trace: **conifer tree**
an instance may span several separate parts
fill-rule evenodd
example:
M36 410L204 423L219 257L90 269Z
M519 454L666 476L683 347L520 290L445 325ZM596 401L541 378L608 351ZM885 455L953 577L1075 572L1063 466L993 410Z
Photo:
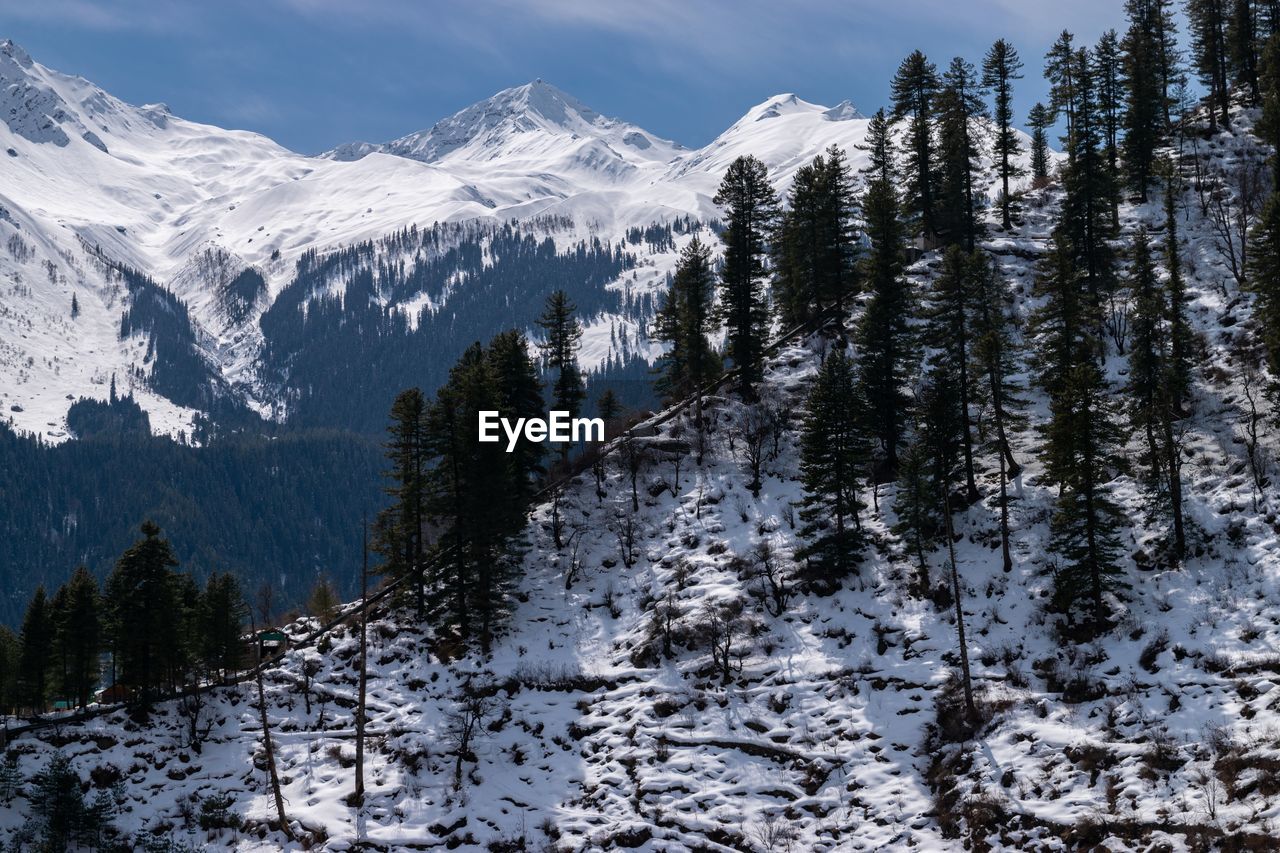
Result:
M475 439L479 411L497 409L498 389L492 366L479 342L470 347L451 370L447 384L439 390L427 416L427 442L429 451L437 459L428 476L428 507L431 516L447 529L441 544L451 546L439 577L442 599L436 620L444 632L455 632L463 640L478 636L486 649L495 631L509 583L509 546L523 523L524 503L513 486L510 461L500 442L481 443Z
M17 707L20 703L20 670L21 648L19 637L6 626L0 624L0 715L16 713ZM0 800L4 799L2 786L0 786Z
M910 115L907 137L908 154L906 175L908 179L906 208L918 222L922 234L930 241L938 232L935 205L935 159L932 125L935 99L939 86L936 68L918 49L908 56L900 65L891 83L893 111L892 115L895 123Z
M778 213L778 198L769 182L766 165L756 158L748 155L738 158L730 165L713 201L724 211L724 229L721 236L725 246L720 277L720 316L727 330L727 351L737 373L740 392L747 401L755 400L757 386L763 375L763 351L767 331L768 309L763 287L768 237L774 230Z
M19 664L18 668L19 704L41 714L45 710L48 693L48 675L52 661L55 629L52 608L43 586L39 586L28 604L21 627Z
M512 420L539 417L544 409L543 389L534 360L530 357L528 342L523 334L514 330L498 333L490 342L486 351L494 376L498 404L497 409L502 416ZM522 435L509 455L511 470L511 487L515 493L514 497L521 503L527 502L535 492L538 478L543 472L544 444L535 442Z
M1263 43L1262 32L1262 13L1260 0L1228 0L1226 31L1227 53L1230 81L1245 91L1250 106L1257 106L1260 102L1260 90L1259 67Z
M1019 362L1009 310L1010 300L1007 283L1002 279L994 261L979 255L973 259L974 279L974 371L978 379L978 392L990 410L994 427L986 442L986 452L996 456L999 464L1000 497L999 502L1003 570L1012 571L1009 512L1008 483L1020 473L1021 467L1013 457L1008 432L1023 423L1021 387L1014 377L1019 371Z
M882 107L869 120L864 142L858 145L858 149L867 152L868 164L859 171L868 183L879 180L893 186L898 173L896 168L889 119Z
M973 252L981 230L977 207L978 194L975 190L975 174L980 168L981 153L974 125L976 121L988 118L976 72L972 65L960 57L955 57L943 76L942 87L936 99L936 113L939 132L938 158L939 162L939 228L948 244L963 246L966 252Z
M1170 348L1168 367L1172 408L1175 413L1185 410L1190 393L1194 340L1186 310L1186 295L1179 246L1176 192L1180 179L1173 162L1163 163L1165 231L1164 260L1167 272L1165 283L1165 306Z
M552 398L555 409L568 412L570 417L577 417L586 398L586 389L577 357L583 330L576 316L576 307L563 290L558 290L548 298L544 312L536 323L544 330L545 337L540 347L545 367L556 372L556 378L552 386ZM560 447L562 460L567 460L570 450L569 442Z
M1132 286L1134 303L1128 391L1130 398L1130 423L1145 438L1144 479L1154 515L1172 526L1174 559L1180 562L1185 554L1185 536L1183 520L1181 470L1181 452L1176 440L1173 424L1179 396L1178 379L1171 352L1173 305L1167 304L1167 294L1157 282L1147 234L1143 228L1134 236Z
M226 678L241 667L243 655L242 639L246 608L244 597L238 579L231 572L214 572L207 579L202 599L202 658L208 671Z
M1060 227L1064 232L1073 255L1072 263L1084 276L1089 300L1088 307L1092 321L1101 328L1103 299L1116 288L1115 255L1109 242L1115 231L1112 214L1117 188L1102 151L1102 132L1091 63L1088 52L1082 49L1076 53L1074 64L1075 119L1071 145L1071 156L1064 182L1066 193L1062 208Z
M807 399L800 443L800 471L804 492L800 505L800 517L804 523L799 535L807 542L797 553L797 558L807 561L811 574L832 583L855 570L863 539L859 510L862 505L857 495L861 472L866 470L868 443L850 414L860 406L852 361L843 352L835 351L826 357Z
M890 481L898 466L898 448L902 441L907 405L906 387L913 350L910 325L911 302L904 277L903 231L892 169L887 136L870 135L873 165L861 204L870 250L864 258L862 276L869 294L866 310L856 331L856 346L861 367L859 373L859 394L867 403L864 411L865 429L878 445L877 482ZM874 166L879 159L884 165Z
M669 348L659 362L660 376L655 388L670 401L680 400L697 391L696 421L702 423L701 389L721 372L721 362L708 337L715 327L713 308L715 282L710 250L695 236L682 252L670 287L655 318L654 339L668 344Z
M1254 320L1265 354L1266 367L1269 374L1266 391L1272 403L1273 421L1280 427L1280 192L1273 192L1265 204L1251 235L1251 245L1249 286L1255 297Z
M1031 164L1033 185L1039 187L1044 186L1049 181L1049 163L1047 133L1048 129L1053 123L1052 117L1047 107L1040 103L1036 103L1031 110L1028 117L1028 125L1031 129Z
M1120 142L1119 134L1122 122L1124 95L1121 73L1121 50L1117 33L1114 29L1103 32L1091 56L1091 76L1095 98L1095 111L1101 137L1102 159L1111 187L1118 187ZM1110 193L1112 229L1119 229L1119 194L1117 190Z
M1050 124L1056 123L1060 116L1065 118L1066 132L1064 139L1068 157L1073 156L1075 115L1077 97L1076 74L1078 66L1073 34L1064 29L1046 55L1044 77L1050 84L1050 95L1047 107Z
M935 380L948 386L956 408L949 423L955 425L957 444L963 451L965 501L973 505L979 498L974 468L973 440L969 414L973 380L970 374L975 306L975 264L982 262L954 244L943 255L941 272L934 280L924 307L931 355L929 361Z
M426 400L420 388L410 388L398 394L391 408L387 440L384 445L390 468L384 473L387 483L384 490L392 502L378 514L376 547L384 560L384 571L396 578L412 579L417 613L421 619L426 613L425 577L426 531L426 479L429 463L426 445Z
M897 521L892 530L917 563L917 587L920 594L927 595L931 586L926 552L931 550L941 527L940 512L932 476L933 467L926 447L921 438L921 425L917 423L913 440L907 444L901 458L901 464L893 508Z
M1161 49L1157 18L1161 13L1157 0L1127 0L1126 9L1130 23L1120 47L1124 105L1123 120L1124 137L1123 141L1124 159L1129 184L1146 202L1153 173L1156 149L1164 140L1168 119L1159 58Z
M1079 614L1085 614L1094 633L1103 629L1109 612L1105 595L1125 587L1118 563L1121 513L1107 492L1108 471L1117 464L1118 434L1099 361L1101 346L1095 323L1089 322L1090 297L1086 271L1078 270L1065 221L1055 231L1053 248L1045 261L1037 286L1045 301L1036 318L1038 356L1042 364L1041 383L1050 398L1050 418L1044 427L1046 479L1059 486L1059 494L1051 524L1051 548L1065 563L1055 568L1054 605L1072 620Z
M1021 79L1023 64L1014 46L1004 39L998 39L984 56L982 84L992 93L994 109L992 115L995 126L994 153L999 159L999 171L1002 184L1001 207L1002 226L1008 231L1012 226L1012 215L1011 180L1022 173L1013 161L1019 151L1019 142L1013 127L1013 81Z
M833 146L797 171L788 198L788 207L780 216L772 250L775 271L773 288L775 305L784 328L811 321L822 311L834 305L839 311L855 286L857 233L853 223L854 203L846 157L839 148Z
M1210 130L1216 129L1218 120L1224 128L1230 127L1229 100L1229 47L1227 41L1227 8L1230 0L1187 0L1186 11L1190 29L1192 55L1195 67L1208 94Z
M178 563L169 541L160 536L160 527L147 520L141 527L143 538L126 550L118 560L106 586L106 599L110 629L109 634L114 666L119 683L134 689L144 701L170 679L171 651L180 641L184 613L175 570Z
M102 631L99 591L97 581L85 566L80 566L65 587L62 606L55 609L55 633L58 659L62 668L61 693L82 708L89 703L93 689L99 678Z
M1273 187L1280 187L1280 144L1280 21L1277 21L1277 30L1268 38L1260 63L1260 99L1262 108L1261 115L1254 129L1264 143L1270 146L1271 152L1270 160L1273 172Z

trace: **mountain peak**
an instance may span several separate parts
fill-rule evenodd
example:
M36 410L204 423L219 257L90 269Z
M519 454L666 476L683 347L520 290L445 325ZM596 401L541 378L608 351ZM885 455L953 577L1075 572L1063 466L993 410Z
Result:
M502 90L438 122L428 129L413 133L384 144L350 143L335 148L321 156L337 160L355 160L374 152L383 152L431 163L453 158L487 162L498 156L536 144L556 146L567 150L586 140L597 140L610 148L625 161L666 162L682 147L627 123L604 116L578 99L541 78Z

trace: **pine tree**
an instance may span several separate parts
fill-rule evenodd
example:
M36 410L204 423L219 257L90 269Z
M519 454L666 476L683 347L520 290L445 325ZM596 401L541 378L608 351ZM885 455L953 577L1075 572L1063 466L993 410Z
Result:
M80 308L77 295L73 293L71 305L71 317L73 320L77 319L80 313Z
M699 391L720 373L722 363L707 337L715 328L713 308L715 282L710 250L695 236L682 252L674 276L655 319L653 338L669 345L658 365L660 375L655 388L669 401L677 401ZM696 416L701 423L701 398L699 394Z
M1014 323L1010 316L1011 301L1007 284L1000 275L995 261L979 255L973 259L974 285L973 362L980 396L990 410L994 429L985 443L986 452L995 456L999 462L1000 488L999 501L1003 570L1012 571L1009 512L1008 483L1019 475L1021 467L1013 458L1008 432L1023 423L1021 387L1015 377L1020 371L1019 359L1012 330Z
M1190 395L1194 337L1186 311L1186 297L1179 246L1176 192L1180 178L1172 162L1167 161L1163 164L1164 192L1165 235L1164 257L1167 274L1165 285L1166 320L1168 325L1170 353L1168 365L1171 401L1174 411L1184 411Z
M858 149L867 153L868 164L859 171L868 183L879 180L893 186L897 176L891 133L890 122L882 107L869 120L863 143L857 145Z
M870 298L855 335L860 364L858 393L868 403L864 413L866 431L878 444L877 482L890 481L898 465L898 449L901 444L908 402L906 390L913 350L910 325L911 301L904 277L903 232L892 172L886 168L881 173L871 175L862 199L862 208L866 231L871 248L863 260L862 278L866 283ZM888 153L887 138L876 142L872 143Z
M1123 144L1125 164L1129 183L1145 203L1153 174L1156 148L1164 141L1168 120L1159 59L1161 48L1157 17L1160 13L1159 4L1153 0L1128 0L1126 8L1130 23L1121 45L1121 62L1124 103L1123 123L1124 135Z
M332 620L341 604L337 591L327 576L320 576L313 585L306 602L306 612L323 626Z
M788 199L788 207L780 216L772 250L774 261L774 302L784 327L812 321L824 310L834 305L839 312L856 285L855 268L858 235L853 223L854 202L845 154L833 145L826 153L797 170Z
M244 631L246 605L240 585L235 575L229 572L215 572L207 579L202 601L202 648L201 655L207 670L225 679L241 667L243 656L242 636Z
M553 402L556 410L565 411L572 417L578 416L586 396L585 387L577 357L583 332L582 327L576 316L576 307L563 290L558 290L548 298L544 312L536 323L544 330L545 338L540 347L546 368L556 371L556 379L552 387ZM562 457L567 458L569 447L567 443L562 449Z
M1280 192L1274 192L1265 204L1251 235L1250 275L1248 281L1255 298L1253 314L1256 328L1265 352L1266 367L1270 377L1265 389L1272 402L1274 422L1280 427Z
M1101 346L1095 323L1090 321L1088 273L1078 269L1065 220L1054 232L1054 246L1043 265L1037 287L1045 299L1035 321L1041 384L1050 399L1050 419L1044 427L1046 480L1059 485L1059 495L1051 525L1051 549L1066 562L1055 570L1054 605L1072 619L1082 611L1095 632L1104 628L1108 612L1105 595L1124 587L1118 560L1118 536L1122 515L1107 493L1107 471L1117 464L1118 431L1114 423L1099 360Z
M19 638L6 626L0 624L0 716L17 713L17 708L20 703L20 672L21 646Z
M939 229L948 244L964 246L965 251L972 252L982 229L977 208L978 194L975 190L975 173L982 167L975 122L986 119L987 115L975 69L964 59L955 57L943 77L942 86L935 103L939 134L938 157L939 164L938 211Z
M1002 184L1001 207L1002 225L1006 231L1012 228L1012 214L1011 179L1020 176L1021 170L1012 162L1019 152L1019 142L1013 127L1013 81L1022 79L1023 64L1014 46L1004 39L998 39L984 56L982 84L992 93L994 109L992 115L995 126L994 153L999 159L999 171Z
M907 145L909 150L907 165L908 185L906 207L918 220L921 232L928 241L938 233L934 194L935 164L932 124L935 99L939 86L936 68L923 53L916 50L900 64L891 84L894 122L910 116Z
M744 399L755 400L756 387L763 377L763 351L767 328L768 310L763 288L767 239L774 230L778 212L777 198L768 180L767 167L753 156L742 156L731 163L713 201L724 211L724 229L721 235L725 247L720 279L721 295L720 316L727 330L728 354L738 375L739 387Z
M1046 55L1044 77L1050 84L1050 95L1047 107L1050 124L1056 123L1060 116L1064 116L1066 127L1065 146L1069 156L1073 156L1075 115L1077 99L1077 73L1076 51L1073 46L1074 35L1064 29Z
M498 333L490 342L486 351L494 375L500 416L512 419L540 417L544 409L543 387L533 360L530 356L528 342L523 334L514 330ZM534 442L522 435L509 455L513 495L521 503L527 502L535 492L538 479L544 472L542 464L544 445L540 442Z
M1110 409L1105 380L1096 359L1084 359L1067 371L1060 392L1051 399L1051 424L1047 431L1051 457L1055 457L1060 491L1051 524L1051 550L1066 562L1055 571L1054 605L1070 617L1080 612L1088 614L1093 632L1105 628L1109 611L1104 595L1129 588L1118 562L1120 555L1119 535L1125 516L1109 495L1105 473L1114 464L1119 437Z
M971 721L976 719L964 622L963 593L959 578L951 495L957 478L957 461L960 444L958 438L960 433L956 389L953 377L931 370L920 393L922 432L921 440L931 464L931 478L934 489L934 499L938 507L943 526L942 532L947 545L949 574L955 611L966 713Z
M1280 29L1276 29L1268 39L1260 63L1260 98L1262 109L1261 116L1254 129L1264 143L1271 147L1271 155L1270 160L1273 172L1273 187L1280 187L1280 152L1280 120Z
M426 400L420 388L410 388L398 394L391 408L387 440L384 445L390 467L385 473L387 484L383 489L392 502L379 513L376 522L376 550L383 556L383 570L395 578L412 579L417 614L421 619L426 613L425 575L426 533L426 480L429 463L426 445Z
M892 530L917 563L917 587L921 595L927 595L931 586L926 552L931 550L942 526L937 498L937 492L932 479L932 463L926 447L920 438L921 428L917 423L916 430L917 437L907 445L902 455L897 489L893 506L897 521Z
M1049 163L1047 133L1049 128L1054 122L1048 109L1042 103L1035 103L1028 116L1028 125L1031 129L1031 164L1033 185L1040 188L1049 182Z
M36 590L26 610L21 628L19 665L18 670L19 704L41 714L45 710L48 693L48 676L53 657L54 631L53 612L44 589L41 585Z
M830 583L854 571L864 542L859 512L862 505L857 495L860 472L866 470L868 444L850 413L859 409L859 402L852 361L842 352L835 351L828 355L818 373L806 402L800 445L800 473L805 495L800 502L800 517L804 523L799 536L807 542L797 553L797 558L805 560L812 574Z
M1230 81L1247 92L1249 106L1257 106L1260 102L1260 87L1259 68L1263 42L1262 36L1261 3L1256 0L1228 0L1226 31L1227 53Z
M1116 287L1115 258L1109 241L1116 232L1112 214L1117 188L1102 151L1102 131L1089 53L1083 49L1077 52L1074 64L1075 119L1070 151L1071 155L1064 182L1066 197L1063 203L1060 227L1064 230L1073 255L1072 262L1084 275L1089 299L1089 311L1093 322L1101 327L1103 301Z
M1227 41L1227 7L1230 0L1187 0L1186 10L1191 36L1191 45L1194 64L1202 82L1208 92L1210 129L1215 130L1219 119L1223 128L1230 127L1229 100L1229 49Z
M451 370L448 381L438 392L428 412L426 433L428 450L438 459L428 475L428 511L447 528L441 543L450 549L437 579L442 596L436 617L441 633L454 632L464 641L478 636L486 649L493 636L508 591L512 539L523 525L525 504L513 486L511 462L501 443L475 441L479 411L497 409L498 388L492 365L479 343L471 345Z
M80 566L66 586L63 605L55 610L55 628L57 656L63 668L61 686L63 695L82 708L87 706L100 674L100 654L102 643L102 628L100 610L100 597L97 581L85 566Z
M109 617L109 637L113 658L113 668L119 683L129 686L145 701L173 675L168 668L173 647L180 641L183 612L175 568L178 564L169 541L160 537L160 528L148 520L140 527L144 537L126 550L118 560L106 586L106 600Z
M617 420L622 414L624 408L612 388L606 388L597 401L597 415L606 422L606 427L612 421Z
M970 374L975 306L975 266L983 262L953 244L943 255L941 272L934 280L925 305L928 342L932 350L929 363L936 380L945 383L950 389L956 408L951 421L956 426L958 447L962 447L966 503L972 504L979 500L974 467L973 441L969 414L972 391L972 378Z
M1118 187L1120 142L1119 135L1122 122L1124 91L1121 75L1121 50L1116 30L1108 30L1100 37L1091 57L1091 75L1095 96L1095 110L1101 138L1104 165L1110 186ZM1119 229L1119 193L1114 191L1110 194L1112 229Z

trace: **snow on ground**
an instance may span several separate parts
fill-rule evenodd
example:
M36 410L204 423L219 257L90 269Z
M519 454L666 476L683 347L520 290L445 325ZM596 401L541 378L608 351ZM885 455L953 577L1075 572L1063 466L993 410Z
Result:
M953 610L908 591L917 570L892 536L892 487L883 488L864 518L873 544L859 573L831 596L795 593L781 616L772 616L746 566L757 543L767 542L786 566L796 545L792 506L798 495L794 439L784 436L756 497L748 492L741 440L729 444L744 407L728 398L712 398L710 441L702 467L686 452L695 435L686 417L664 426L637 478L634 515L630 477L610 461L600 495L589 470L566 489L559 507L562 546L556 547L551 506L536 509L509 630L489 652L457 660L421 632L408 609L371 624L369 797L363 810L351 808L356 637L344 628L317 649L298 649L268 675L272 722L288 814L330 850L470 849L810 851L996 849L1068 850L1099 843L1110 850L1197 849L1223 833L1248 833L1265 850L1279 809L1280 529L1271 496L1256 491L1244 457L1236 319L1247 300L1227 274L1192 190L1180 214L1190 315L1204 346L1197 368L1196 411L1186 424L1187 514L1194 522L1191 559L1178 571L1149 560L1152 538L1131 476L1112 484L1135 528L1123 565L1135 588L1115 630L1088 644L1062 646L1044 609L1051 584L1045 547L1053 490L1042 484L1034 430L1016 436L1016 456L1026 467L1013 492L1014 571L999 567L995 469L982 468L983 502L958 515L957 556L977 691L991 722L971 741L949 744L932 725L958 660ZM174 705L161 706L149 727L136 727L120 714L16 743L27 772L63 747L82 773L119 767L131 798L118 823L131 832L159 828L219 849L278 850L261 754L261 734L248 687L221 690L209 716L216 723L201 753L186 746ZM1029 195L1020 228L988 239L1028 310L1035 257L1043 252L1058 194L1053 188ZM764 400L794 414L828 339L817 337L785 347L769 363ZM229 791L251 826L239 835L192 830L191 804L212 791ZM465 684L486 698L485 714L456 786L454 727ZM740 614L729 679L723 679L710 652L708 607ZM1123 227L1161 227L1158 204L1123 208ZM671 612L672 657L662 654L662 618ZM927 255L911 271L922 284L937 258ZM943 581L943 555L929 557L933 584ZM16 824L21 806L0 812L0 828Z

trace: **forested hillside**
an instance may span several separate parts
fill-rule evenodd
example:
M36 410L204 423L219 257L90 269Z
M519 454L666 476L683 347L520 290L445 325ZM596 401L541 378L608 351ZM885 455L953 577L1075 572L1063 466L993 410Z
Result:
M1280 552L1275 483L1280 420L1280 8L1249 2L1129 0L1126 29L1088 45L1064 31L1042 61L1053 97L1032 111L1029 151L1013 130L1011 91L1040 65L1000 38L978 62L909 54L892 77L890 105L869 119L857 162L838 145L809 153L779 194L765 161L745 153L729 162L716 191L717 228L680 227L661 240L679 259L655 306L657 416L630 417L613 394L589 400L583 367L585 297L567 287L542 294L517 327L467 345L435 389L404 387L388 406L378 513L346 520L362 541L370 587L344 607L321 585L303 615L264 635L273 609L216 581L199 590L153 524L121 554L101 591L88 575L29 600L21 633L0 633L0 710L40 712L56 701L91 707L82 721L36 724L15 740L0 774L0 829L18 849L147 845L149 849L401 849L416 846L490 851L1263 850L1274 848ZM600 448L476 442L478 412L532 416L548 403L575 413L600 412L611 440ZM109 651L119 707L86 702L83 659ZM616 249L582 246L579 261L624 263Z

